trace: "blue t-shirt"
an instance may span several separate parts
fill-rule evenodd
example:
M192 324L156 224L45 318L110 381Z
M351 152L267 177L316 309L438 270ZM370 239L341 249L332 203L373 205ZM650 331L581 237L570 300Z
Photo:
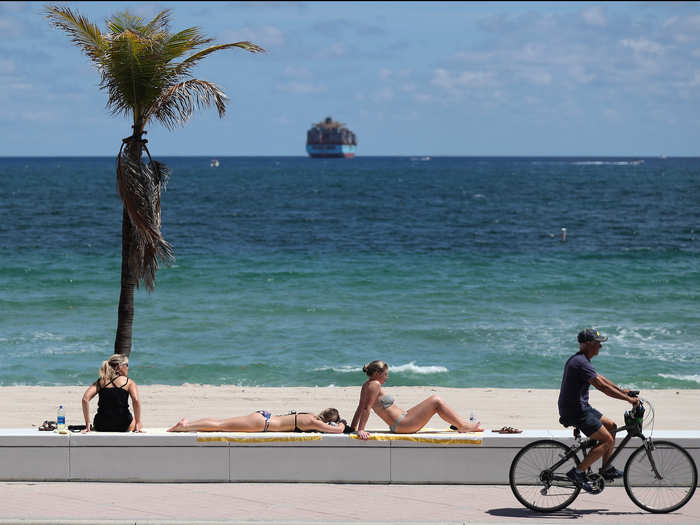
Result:
M575 419L581 416L584 409L589 406L589 393L590 381L598 375L587 357L582 352L578 352L569 358L565 364L558 402L560 418L569 419Z

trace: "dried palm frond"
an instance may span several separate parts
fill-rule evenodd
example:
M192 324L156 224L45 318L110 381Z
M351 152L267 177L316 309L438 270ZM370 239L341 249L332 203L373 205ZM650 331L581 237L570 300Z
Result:
M129 245L129 264L137 285L142 281L149 291L154 290L155 276L161 259L166 264L174 260L172 249L162 236L161 229L161 206L160 197L161 189L165 190L169 173L167 166L151 159L144 141L130 137L124 141L117 160L117 188L132 225L131 238L125 240ZM142 149L149 156L149 163L144 162L141 157Z

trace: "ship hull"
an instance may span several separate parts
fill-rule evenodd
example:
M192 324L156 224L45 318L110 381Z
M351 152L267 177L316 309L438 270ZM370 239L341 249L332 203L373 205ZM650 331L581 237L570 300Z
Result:
M309 156L313 158L354 158L356 151L356 146L352 145L315 144L307 144L306 149Z

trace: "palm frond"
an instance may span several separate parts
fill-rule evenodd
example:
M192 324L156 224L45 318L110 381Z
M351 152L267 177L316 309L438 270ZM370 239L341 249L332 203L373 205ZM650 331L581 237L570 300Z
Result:
M167 33L169 25L171 10L169 9L165 9L159 13L145 26L144 31L147 34L152 34L161 32L165 32Z
M225 93L214 84L204 80L192 79L177 84L166 90L147 111L146 119L154 118L160 122L168 129L173 129L178 125L182 125L188 121L195 110L215 105L220 117L224 116L226 108L225 104L228 99Z
M200 28L192 27L171 35L168 39L163 42L163 52L168 63L169 62L192 50L207 44L214 40L201 35ZM173 72L177 75L177 70Z
M99 63L107 46L107 42L97 26L81 15L73 12L70 8L57 6L46 6L45 15L51 24L67 33L75 44L92 60Z
M183 75L188 74L190 69L196 65L201 60L212 53L225 49L236 47L246 50L252 53L264 53L265 50L257 45L247 41L240 42L212 46L192 55L175 67L176 74Z
M129 30L136 33L140 33L144 32L145 25L141 17L134 15L127 11L123 11L115 14L106 20L107 26L113 34L118 34Z
M160 194L165 188L169 172L167 166L151 159L146 163L140 160L141 148L147 149L142 141L135 140L127 142L120 152L117 161L117 185L120 196L132 224L131 237L125 241L130 245L128 262L136 281L137 287L141 281L150 292L155 287L155 276L159 266L159 260L167 264L174 260L172 248L164 239L161 232L161 207ZM135 148L135 156L139 157L138 161L131 160Z
M140 34L129 30L113 36L106 54L105 64L101 71L102 76L101 87L106 88L109 94L107 106L115 114L126 113L133 110L138 114L145 100L150 101L157 97L163 85L154 82L153 73L158 67L158 61L150 58L152 42Z

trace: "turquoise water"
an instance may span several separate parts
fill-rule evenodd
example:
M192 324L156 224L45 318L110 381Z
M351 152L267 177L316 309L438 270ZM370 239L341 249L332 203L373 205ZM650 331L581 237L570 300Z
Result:
M176 264L159 271L155 293L137 292L131 376L141 384L203 383L269 386L360 385L362 363L381 358L391 364L391 385L559 388L564 359L576 350L576 332L591 324L611 337L593 364L616 382L641 388L700 388L700 206L700 159L599 159L539 158L371 158L342 159L272 158L220 158L220 168L209 168L209 158L163 158L173 171L163 202L163 232L176 251ZM115 191L113 158L4 158L0 168L0 385L32 384L53 385L84 384L94 379L100 362L112 353L119 290L121 206Z

